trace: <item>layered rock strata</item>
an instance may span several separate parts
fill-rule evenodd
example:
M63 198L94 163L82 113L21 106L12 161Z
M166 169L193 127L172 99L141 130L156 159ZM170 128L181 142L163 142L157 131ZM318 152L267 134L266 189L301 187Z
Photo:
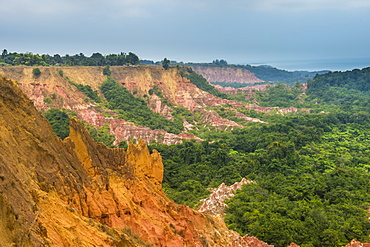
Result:
M248 70L244 68L230 67L205 66L192 66L193 70L207 79L207 81L211 83L214 82L240 83L257 83L262 82L264 81L256 77L253 73Z
M157 246L250 246L236 233L227 229L221 218L207 216L186 206L176 204L165 196L161 188L163 173L163 166L160 154L154 150L151 154L143 141L136 145L130 144L127 150L106 148L103 144L94 142L78 119L72 118L70 126L70 136L63 140L56 137L46 119L41 116L33 104L12 81L0 77L0 164L0 242L4 246L146 246L150 245Z
M102 67L40 67L41 73L38 77L32 74L32 67L0 67L0 73L16 81L19 86L34 103L38 111L46 111L52 107L59 109L66 109L76 113L78 118L95 127L100 127L108 123L112 135L115 135L116 143L133 139L142 139L149 143L153 141L166 144L176 144L185 139L197 138L192 135L176 135L160 130L152 130L143 126L138 126L121 119L117 119L117 114L94 103L75 87L71 82L90 86L94 90L99 91L99 87L106 78L102 72ZM190 83L188 79L181 77L177 69L163 70L161 66L111 66L112 75L119 83L138 96L148 98L148 105L152 110L161 114L168 119L173 119L172 109L155 94L150 95L148 91L154 87L159 88L168 102L174 106L182 106L192 111L201 112L204 116L203 122L220 129L242 127L233 121L221 118L216 112L202 109L208 106L215 107L228 104L238 107L245 106L238 102L221 99L201 90L194 85Z

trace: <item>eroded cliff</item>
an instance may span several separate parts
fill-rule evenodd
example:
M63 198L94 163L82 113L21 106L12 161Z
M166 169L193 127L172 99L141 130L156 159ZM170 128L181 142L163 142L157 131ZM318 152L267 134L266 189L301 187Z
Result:
M226 228L221 218L208 216L193 210L186 206L176 204L167 198L161 189L163 166L160 154L154 150L151 154L142 140L138 145L130 144L127 150L106 148L103 144L94 142L78 119L72 118L70 126L70 136L63 141L56 137L46 119L42 117L33 104L11 80L0 77L0 164L0 242L5 246L176 246L248 246L246 240Z
M41 74L36 76L32 73L33 67L0 67L0 73L16 81L19 86L34 103L38 111L45 111L53 107L60 109L66 109L76 113L78 118L95 127L109 126L111 134L115 135L116 140L115 144L132 139L142 139L148 142L154 141L158 143L173 144L180 142L184 139L197 138L193 135L176 135L160 129L154 130L144 126L139 126L118 118L116 113L93 102L83 93L77 89L73 83L91 86L93 90L99 91L100 86L106 78L103 74L101 67L40 67ZM161 66L111 66L112 77L137 96L148 99L148 106L155 112L159 113L169 119L173 119L172 113L177 106L182 106L191 111L201 112L203 116L202 122L218 128L242 127L231 120L223 119L214 111L202 110L208 106L216 106L229 103L242 107L242 104L221 99L201 90L180 75L178 69L163 70ZM168 103L163 102L157 95L148 93L155 87L159 88ZM183 125L188 126L185 119Z
M205 66L192 66L193 70L207 79L208 82L216 82L239 83L252 83L250 84L262 82L264 81L256 77L253 73L248 70L244 68L230 67Z

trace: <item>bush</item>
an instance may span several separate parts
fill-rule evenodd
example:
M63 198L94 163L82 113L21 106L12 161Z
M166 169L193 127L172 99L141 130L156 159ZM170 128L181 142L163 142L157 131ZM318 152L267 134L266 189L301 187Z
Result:
M53 108L51 108L46 112L44 116L49 122L52 127L53 131L57 134L56 135L62 139L66 138L69 134L69 116L63 111Z
M110 76L111 74L110 67L111 66L107 65L103 68L103 75Z
M34 68L32 71L33 75L37 76L41 74L41 72L39 68Z
M53 100L49 97L45 97L44 100L45 103L50 104L52 101Z

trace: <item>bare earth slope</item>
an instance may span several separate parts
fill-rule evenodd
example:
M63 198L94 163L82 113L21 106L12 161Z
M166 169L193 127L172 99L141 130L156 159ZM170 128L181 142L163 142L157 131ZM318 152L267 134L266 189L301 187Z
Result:
M206 66L192 66L193 70L207 79L207 81L211 83L214 82L240 83L255 83L262 82L264 81L256 77L253 73L248 70L244 68L228 67Z
M1 246L147 246L151 245L156 246L257 246L247 244L248 238L242 238L234 232L228 230L220 218L207 216L182 205L176 204L165 196L161 188L163 173L163 166L160 154L155 151L150 154L145 143L141 140L138 145L129 145L128 150L107 148L100 143L94 142L85 129L76 118L71 119L71 135L63 141L56 137L46 119L41 116L33 104L11 80L0 77L0 240Z
M45 111L52 107L59 109L63 108L76 112L77 117L96 127L100 127L107 124L116 138L116 144L124 140L133 139L142 139L149 143L153 140L159 143L170 144L178 143L184 138L194 138L194 135L175 135L162 130L152 130L144 126L136 126L132 123L115 117L115 113L93 103L70 82L91 86L93 90L97 90L106 78L102 73L103 67L90 67L40 67L41 73L38 77L32 74L33 67L0 67L0 73L17 82L19 86L34 103L38 111ZM162 66L111 66L112 77L136 95L148 98L148 106L155 111L172 120L171 112L174 111L156 95L151 95L147 92L155 86L162 90L165 99L174 106L182 106L191 111L200 111L204 117L202 121L218 128L243 127L233 121L221 118L216 112L205 110L203 107L230 104L239 107L251 107L256 110L254 105L244 105L238 102L221 99L201 90L180 75L178 69L163 70ZM248 121L258 121L258 119L243 117Z

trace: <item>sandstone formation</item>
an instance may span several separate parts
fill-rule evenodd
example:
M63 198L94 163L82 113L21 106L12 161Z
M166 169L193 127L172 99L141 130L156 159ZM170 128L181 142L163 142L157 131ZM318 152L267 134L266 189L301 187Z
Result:
M239 182L237 182L230 186L228 186L223 183L206 199L202 199L202 204L197 211L205 213L213 214L215 215L224 213L225 210L227 206L224 202L227 199L234 197L234 193L233 192L242 187L242 185L249 183L255 183L252 181L250 181L244 178Z
M160 130L152 130L144 126L137 126L122 119L118 119L115 113L92 102L70 82L91 86L92 90L97 90L106 78L103 74L101 67L40 67L41 72L40 76L33 76L32 67L0 67L0 73L16 81L19 86L34 103L38 111L45 111L53 107L60 109L66 109L76 113L78 118L95 127L100 127L106 124L110 126L111 134L115 135L116 140L115 144L132 139L142 139L149 143L153 141L166 144L175 144L187 139L197 137L190 135L176 135ZM215 107L228 104L238 107L244 107L243 103L221 99L201 90L180 75L178 69L163 70L161 66L111 66L112 75L115 79L129 90L139 96L148 98L148 105L152 110L161 114L168 119L173 119L171 108L156 95L149 95L148 91L155 86L161 90L169 103L175 106L182 106L192 111L198 111L204 115L203 122L220 129L242 127L233 121L221 118L216 112L202 109L208 106Z
M160 154L154 150L151 154L144 142L140 140L138 145L130 144L127 150L106 148L103 144L94 142L84 127L76 118L71 119L70 136L63 140L56 137L46 119L42 117L33 104L12 81L0 77L0 164L0 243L4 246L147 246L212 246L258 246L248 244L236 233L227 229L221 218L204 215L185 206L176 204L165 196L161 188L163 173L163 166Z
M246 99L250 99L255 93L255 91L260 91L264 92L269 88L267 87L275 86L275 84L272 84L268 83L270 84L255 85L238 88L228 87L223 87L218 85L214 85L215 88L221 92L232 95L236 95L241 94L246 95Z
M201 75L205 78L206 78L208 82L212 83L213 82L218 82L239 83L255 83L262 82L264 81L256 77L253 73L248 70L244 68L230 67L205 66L192 66L193 70L197 73Z
M354 240L353 239L350 243L345 246L346 247L370 247L370 243L362 243L358 241Z

